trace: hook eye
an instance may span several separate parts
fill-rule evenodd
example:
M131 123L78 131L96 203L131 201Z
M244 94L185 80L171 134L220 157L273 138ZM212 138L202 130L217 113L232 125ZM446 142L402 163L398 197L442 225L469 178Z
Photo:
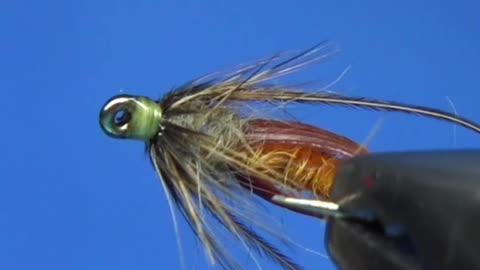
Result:
M134 115L136 112L135 108L132 103L133 98L129 96L116 96L108 101L103 107L100 113L100 124L103 130L110 136L117 138L128 138L131 127L134 121Z
M118 127L124 126L124 125L129 123L131 121L132 117L132 113L126 108L121 108L114 113L113 118L113 123Z

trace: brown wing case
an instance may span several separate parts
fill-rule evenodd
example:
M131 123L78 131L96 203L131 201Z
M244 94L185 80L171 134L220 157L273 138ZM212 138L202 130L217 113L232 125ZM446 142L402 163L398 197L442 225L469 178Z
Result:
M247 128L247 139L250 149L244 150L248 157L249 166L265 175L269 176L267 180L257 176L241 175L241 180L243 185L251 189L256 194L269 201L273 195L293 195L286 190L294 190L300 192L307 192L317 196L328 198L331 186L332 186L337 167L342 160L360 154L364 154L368 151L362 146L347 138L314 126L295 122L287 122L271 120L256 119L248 121Z

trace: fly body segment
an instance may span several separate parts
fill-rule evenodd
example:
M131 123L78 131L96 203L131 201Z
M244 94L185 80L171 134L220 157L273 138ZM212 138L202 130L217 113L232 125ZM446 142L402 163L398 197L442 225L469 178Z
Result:
M230 72L218 72L200 78L170 92L158 100L140 96L119 95L106 102L100 113L100 125L107 135L115 138L134 139L144 142L154 168L158 174L170 198L178 207L203 245L208 259L226 269L242 269L217 231L227 230L247 251L260 268L255 256L268 257L285 269L299 269L301 268L266 239L277 239L283 241L283 236L261 221L261 212L257 197L276 204L272 198L277 195L298 198L319 198L327 200L339 163L346 158L367 153L364 147L345 137L311 125L259 113L258 105L301 103L334 105L383 111L400 112L426 116L452 122L480 133L480 126L473 122L444 111L425 107L359 97L344 96L323 91L305 91L301 89L274 84L272 80L296 71L329 55L326 45L320 45L293 56L277 55L250 65L241 66Z
M342 159L368 152L365 148L347 138L313 126L296 122L288 122L269 119L254 119L248 121L245 136L251 151L243 150L247 157L247 166L261 174L257 176L251 173L246 173L244 177L238 177L242 184L252 189L254 193L269 201L275 195L294 196L305 196L309 194L301 195L297 193L309 193L316 198L328 198L331 185L338 165ZM267 181L266 176L275 181Z

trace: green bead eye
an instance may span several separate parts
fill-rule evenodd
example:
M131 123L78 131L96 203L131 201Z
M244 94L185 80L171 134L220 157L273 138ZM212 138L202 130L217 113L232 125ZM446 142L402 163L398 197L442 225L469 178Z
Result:
M162 114L160 106L154 101L144 97L124 95L120 95L112 98L104 105L100 113L100 124L105 133L110 136L116 138L122 138L143 140L144 141L149 140L158 133L162 119Z

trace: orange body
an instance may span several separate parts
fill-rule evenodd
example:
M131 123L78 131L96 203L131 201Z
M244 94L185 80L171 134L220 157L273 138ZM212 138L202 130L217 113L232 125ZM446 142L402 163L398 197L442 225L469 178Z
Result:
M251 120L248 124L247 138L251 149L244 151L248 157L249 167L269 176L270 180L262 179L261 177L241 176L244 185L249 187L258 195L269 201L273 195L281 195L292 196L291 194L285 193L287 189L281 187L287 187L291 190L310 193L316 196L328 198L339 163L344 159L360 154L364 154L368 151L358 144L347 138L316 127L300 123L268 120Z

